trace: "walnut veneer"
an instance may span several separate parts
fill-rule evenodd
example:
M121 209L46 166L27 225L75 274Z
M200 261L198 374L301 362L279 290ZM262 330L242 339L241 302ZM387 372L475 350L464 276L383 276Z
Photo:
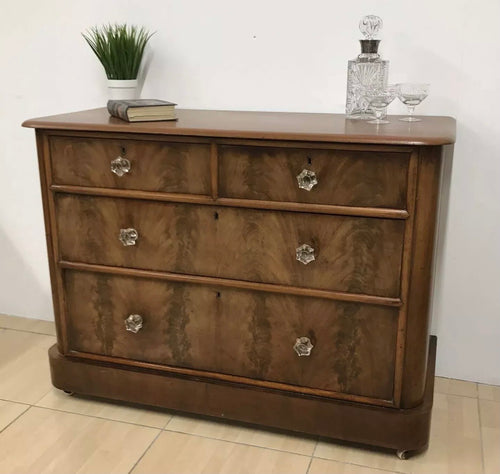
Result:
M178 110L179 122L129 124L108 116L104 108L28 121L23 124L36 130L58 342L50 352L53 385L68 391L144 403L403 450L419 450L427 446L432 402L432 380L435 344L428 345L428 313L441 161L452 153L454 119L432 116L409 126L398 121L379 127L330 114L293 114ZM299 174L317 182L308 190L299 187ZM382 421L388 427L382 434L378 428Z

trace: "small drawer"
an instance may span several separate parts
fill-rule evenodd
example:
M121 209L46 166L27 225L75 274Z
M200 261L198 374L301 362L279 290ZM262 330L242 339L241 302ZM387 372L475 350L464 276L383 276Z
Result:
M155 141L139 141L124 139L111 139L53 136L50 140L50 149L53 180L54 184L150 191L210 195L210 146L205 144L178 143Z
M402 252L405 221L399 220L381 219L259 210L202 205L168 203L63 194L56 195L56 212L61 258L70 261L201 275L264 283L281 284L309 288L394 297L399 296Z
M66 290L68 343L70 350L132 360L212 372L335 392L353 394L387 400L392 400L395 362L398 309L304 297L164 281L142 278L66 270L64 277Z
M377 151L366 151L248 146L219 146L219 196L229 198L350 206L407 209L406 200L409 153Z

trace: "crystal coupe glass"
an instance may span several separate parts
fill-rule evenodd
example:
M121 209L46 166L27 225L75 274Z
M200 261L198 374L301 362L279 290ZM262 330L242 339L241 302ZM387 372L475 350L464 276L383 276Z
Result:
M397 87L393 85L389 85L383 88L377 88L369 89L366 94L366 97L373 111L375 116L375 120L368 121L368 123L375 124L386 124L391 122L383 119L385 114L386 108L395 98L398 92Z
M421 119L413 116L415 107L421 103L427 96L429 92L430 84L422 83L402 83L397 85L398 87L398 96L402 103L406 105L408 109L408 116L398 120L410 122L421 121Z

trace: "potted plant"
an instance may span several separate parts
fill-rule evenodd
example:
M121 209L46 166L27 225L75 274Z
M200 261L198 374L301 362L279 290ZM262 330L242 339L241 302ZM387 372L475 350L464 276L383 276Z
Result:
M109 99L136 99L138 94L138 83L137 79L146 45L154 32L150 33L143 27L132 26L125 24L108 24L100 27L94 26L82 34L104 67L108 80Z

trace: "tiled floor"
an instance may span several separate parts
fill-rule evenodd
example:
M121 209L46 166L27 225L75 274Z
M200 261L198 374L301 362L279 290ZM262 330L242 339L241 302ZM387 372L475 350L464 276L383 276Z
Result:
M430 446L426 453L401 462L394 454L347 446L312 438L288 435L156 410L117 404L67 395L51 387L46 351L55 341L53 323L0 315L0 474L23 473L93 473L176 473L288 473L318 474L323 473L355 474L414 473L500 474L500 387L490 386L437 377Z

